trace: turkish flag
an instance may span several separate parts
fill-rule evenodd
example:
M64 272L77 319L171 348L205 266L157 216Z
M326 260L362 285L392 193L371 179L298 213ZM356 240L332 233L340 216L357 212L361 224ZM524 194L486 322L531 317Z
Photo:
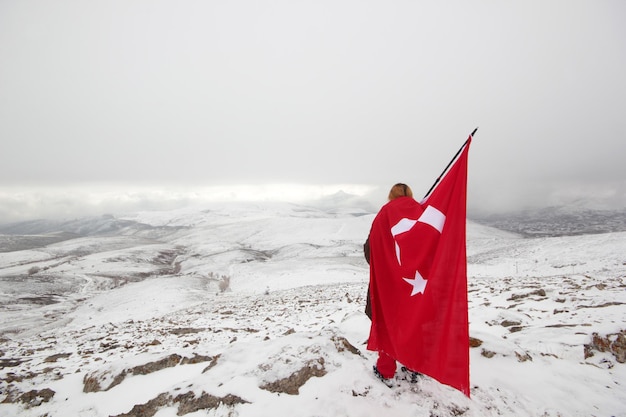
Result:
M399 197L383 206L375 218L370 233L370 292L372 311L372 322L367 349L377 351L383 351L410 369L432 377L461 391L469 398L469 345L466 246L466 201L468 152L471 141L471 135L459 156L431 194L420 203L409 197Z

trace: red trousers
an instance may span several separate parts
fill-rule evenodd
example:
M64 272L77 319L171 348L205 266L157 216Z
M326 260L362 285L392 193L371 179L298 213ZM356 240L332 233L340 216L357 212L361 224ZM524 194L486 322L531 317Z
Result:
M396 369L396 360L390 356L383 352L379 351L378 354L378 359L376 363L377 368L379 373L385 378L391 378L395 375Z

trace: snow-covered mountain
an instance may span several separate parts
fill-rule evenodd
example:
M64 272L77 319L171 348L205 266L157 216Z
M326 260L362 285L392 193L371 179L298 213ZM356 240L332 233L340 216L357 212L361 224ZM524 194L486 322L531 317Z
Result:
M361 249L374 216L373 211L349 206L345 196L337 195L335 204L311 206L280 203L223 204L161 212L154 211L65 222L63 227L45 221L3 230L0 267L0 416L288 416L626 416L626 335L626 232L531 238L472 222L468 223L468 278L471 349L471 399L425 376L415 385L402 380L392 390L377 380L371 370L376 354L365 349L370 324L363 312L369 273ZM28 236L7 235L28 231Z

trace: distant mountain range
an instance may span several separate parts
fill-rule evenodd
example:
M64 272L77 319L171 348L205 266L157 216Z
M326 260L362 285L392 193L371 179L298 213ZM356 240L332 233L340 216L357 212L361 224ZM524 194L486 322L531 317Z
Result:
M46 219L19 222L0 226L0 253L33 249L64 241L81 237L111 235L130 235L153 239L180 229L182 227L160 226L156 227L136 221L116 218L110 214L97 217L87 217L65 221L44 220Z
M525 237L548 237L606 233L626 231L626 208L615 210L591 208L569 205L532 209L496 214L468 214L470 221L506 231L517 233ZM118 234L140 235L152 238L175 231L179 227L162 226L156 227L131 220L121 219L109 214L101 216L87 217L63 221L41 219L0 225L0 252L29 249L81 236L88 236ZM355 216L375 214L377 210L370 201L342 192L322 199L305 203L302 207L334 214L349 214Z
M569 207L549 207L540 209L526 210L512 213L477 216L471 219L479 223L500 229L517 233L527 237L543 237L566 236L605 233L626 231L626 209L617 210L573 209Z

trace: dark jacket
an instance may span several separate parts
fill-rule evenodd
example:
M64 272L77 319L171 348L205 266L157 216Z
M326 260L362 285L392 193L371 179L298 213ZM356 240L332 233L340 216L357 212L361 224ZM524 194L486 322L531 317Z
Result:
M369 283L368 286L366 302L365 313L370 320L371 320L371 305L370 292ZM369 265L370 261L370 253L369 236L363 246L364 255L366 260Z

